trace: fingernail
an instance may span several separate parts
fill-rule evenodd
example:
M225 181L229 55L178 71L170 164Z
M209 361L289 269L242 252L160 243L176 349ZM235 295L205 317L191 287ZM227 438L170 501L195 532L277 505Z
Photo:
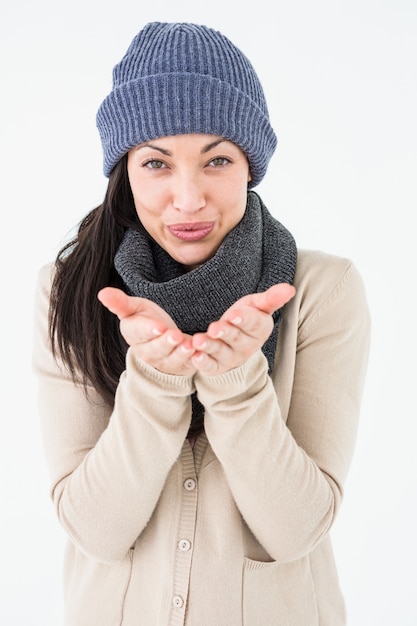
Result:
M237 325L241 324L243 320L242 319L240 316L237 316L231 320L231 324L232 323L236 325Z
M204 354L199 354L199 355L194 357L194 360L198 362L202 362L204 360L205 356Z
M180 349L183 353L188 354L192 353L194 350L193 348L189 348L185 347L187 346L181 345Z
M161 336L162 334L163 333L156 328L153 328L152 330L152 334L155 336Z
M173 346L175 346L179 344L179 341L176 340L172 337L168 335L167 338L167 343L168 343Z

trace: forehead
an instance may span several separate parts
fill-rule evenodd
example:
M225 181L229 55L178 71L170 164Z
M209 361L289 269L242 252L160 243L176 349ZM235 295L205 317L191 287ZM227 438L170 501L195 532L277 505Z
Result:
M135 149L148 148L153 148L165 152L174 153L180 150L184 150L202 153L206 153L220 145L239 150L238 146L221 136L208 134L182 134L180 135L166 136L149 140L138 145Z

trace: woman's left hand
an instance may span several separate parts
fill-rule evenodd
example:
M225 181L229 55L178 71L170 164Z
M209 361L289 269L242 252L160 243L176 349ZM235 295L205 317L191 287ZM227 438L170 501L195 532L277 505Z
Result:
M245 296L232 305L219 320L211 324L205 333L199 333L193 336L192 344L196 352L191 360L197 370L206 375L217 375L241 365L251 357L267 340L273 329L272 313L280 308L294 296L296 288L286 283L282 283L273 286L266 291Z

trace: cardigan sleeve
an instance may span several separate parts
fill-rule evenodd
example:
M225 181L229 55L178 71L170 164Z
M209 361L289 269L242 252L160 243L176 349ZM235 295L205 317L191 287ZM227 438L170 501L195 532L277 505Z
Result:
M91 387L86 394L82 386L75 383L62 364L54 360L48 336L48 316L51 268L46 266L40 272L35 301L35 332L33 354L34 370L38 378L38 396L44 446L52 483L51 493L60 522L74 544L84 553L100 561L109 562L123 558L147 524L155 507L169 472L178 457L189 427L191 416L190 395L193 391L192 378L166 375L148 366L128 351L126 365L117 390L114 407L108 407Z
M352 263L330 256L314 271L314 263L298 280L296 297L285 309L281 340L272 379L268 376L266 359L259 351L242 366L219 376L205 377L196 375L197 392L206 409L206 434L216 455L221 463L238 508L253 533L272 559L281 562L292 561L311 551L330 530L341 501L344 482L351 459L355 441L360 402L367 360L369 336L369 315L361 278ZM291 379L288 399L280 398L280 377L285 380L282 396Z

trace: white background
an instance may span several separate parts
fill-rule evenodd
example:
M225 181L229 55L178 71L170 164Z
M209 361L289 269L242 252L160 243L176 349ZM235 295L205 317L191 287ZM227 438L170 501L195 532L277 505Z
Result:
M228 36L249 56L262 79L279 144L265 181L257 188L272 213L293 232L300 247L317 248L353 258L365 281L373 320L373 340L357 450L347 483L345 502L332 534L349 613L349 626L413 626L417 625L416 458L416 310L415 215L417 207L417 91L416 76L417 3L413 0L290 0L239 2L97 0L1 2L0 28L1 182L1 294L2 410L0 432L1 527L0 538L0 623L5 626L61 626L61 569L64 538L50 503L36 407L36 385L31 371L32 305L37 270L53 257L79 219L102 200L106 182L101 169L101 149L95 125L95 111L111 87L111 68L120 60L133 36L149 21L195 21L215 27Z

